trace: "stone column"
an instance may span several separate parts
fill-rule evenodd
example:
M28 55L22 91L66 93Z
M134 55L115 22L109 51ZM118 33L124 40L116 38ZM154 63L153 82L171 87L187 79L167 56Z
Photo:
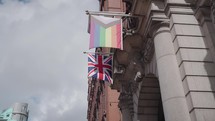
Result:
M178 66L174 49L172 41L172 37L170 33L169 24L170 23L161 23L154 25L155 26L151 29L152 31L152 36L154 39L155 51L157 64L160 87L164 113L165 117L165 121L191 121L184 92L182 83Z

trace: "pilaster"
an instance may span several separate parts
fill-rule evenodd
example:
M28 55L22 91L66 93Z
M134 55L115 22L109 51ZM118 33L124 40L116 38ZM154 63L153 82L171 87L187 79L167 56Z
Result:
M178 3L174 4L166 3L166 13L170 19L170 28L172 39L174 46L175 53L177 57L177 65L180 71L181 81L182 81L184 90L186 97L188 108L190 115L192 121L205 121L203 120L211 121L215 120L212 115L214 115L214 107L215 103L214 94L214 81L215 72L214 67L215 69L214 60L214 46L212 36L212 32L214 32L213 27L212 21L210 17L210 8L208 5L208 0L202 0L192 1L184 0L185 3L178 4Z

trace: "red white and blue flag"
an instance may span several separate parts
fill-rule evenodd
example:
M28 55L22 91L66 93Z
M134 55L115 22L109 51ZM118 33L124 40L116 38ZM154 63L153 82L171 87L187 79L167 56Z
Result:
M107 81L112 84L113 84L112 75L112 60L113 56L111 55L109 56L105 55L93 54L89 54L88 52L88 77L90 77L101 80Z

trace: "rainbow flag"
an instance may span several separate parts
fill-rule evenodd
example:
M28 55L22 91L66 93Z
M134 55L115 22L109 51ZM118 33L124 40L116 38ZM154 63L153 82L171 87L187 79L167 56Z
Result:
M89 48L103 47L118 48L122 50L123 49L122 40L122 22L121 18L113 18L101 16L95 16L91 15L90 24L90 44Z

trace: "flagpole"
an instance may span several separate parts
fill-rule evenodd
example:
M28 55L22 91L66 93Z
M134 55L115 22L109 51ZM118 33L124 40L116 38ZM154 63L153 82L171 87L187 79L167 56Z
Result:
M98 15L111 16L116 16L129 17L142 17L146 15L142 14L144 15L138 15L126 14L123 12L117 12L103 11L90 11L86 10L86 14L89 15Z
M106 55L107 54L114 55L114 53L101 52L83 52L83 54L93 53L94 54L101 54Z

